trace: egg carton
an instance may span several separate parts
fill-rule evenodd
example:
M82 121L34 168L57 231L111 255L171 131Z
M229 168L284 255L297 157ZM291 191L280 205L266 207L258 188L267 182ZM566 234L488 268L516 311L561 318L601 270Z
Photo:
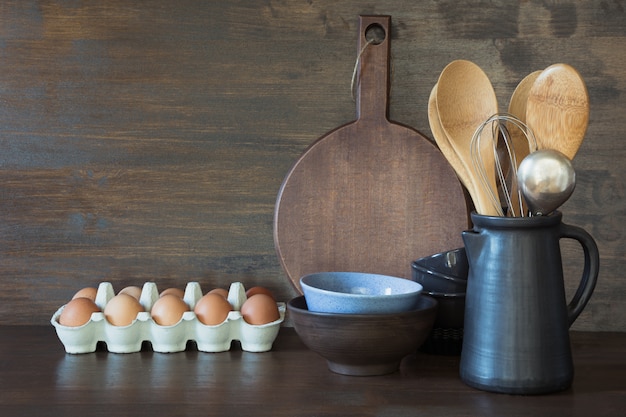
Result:
M230 350L232 340L240 341L242 350L250 352L264 352L270 350L285 316L286 305L282 302L277 303L280 316L278 320L262 325L252 325L245 322L239 310L247 298L244 287L240 282L231 283L228 294L228 300L233 309L222 324L215 325L206 325L200 322L193 311L194 307L203 294L198 282L187 282L183 298L191 310L184 313L182 318L176 325L164 326L155 323L150 314L151 308L159 297L156 283L146 282L143 286L139 302L145 308L129 326L114 326L107 321L103 313L105 305L115 295L111 282L101 282L98 287L95 302L102 311L92 313L90 320L82 326L72 327L59 324L59 317L64 307L60 307L52 316L51 322L67 353L75 354L95 352L97 342L105 342L108 352L121 353L131 353L140 351L144 341L150 342L154 352L170 353L184 351L189 341L195 341L198 350L204 352L221 352Z

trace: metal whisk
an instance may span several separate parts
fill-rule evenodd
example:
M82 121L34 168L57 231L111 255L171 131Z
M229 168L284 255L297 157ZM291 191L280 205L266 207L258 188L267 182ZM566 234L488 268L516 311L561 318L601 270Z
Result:
M525 217L527 214L523 208L525 204L522 194L517 185L517 168L523 156L518 161L518 153L529 154L537 150L537 142L531 129L517 117L506 113L501 113L492 116L481 124L476 130L471 140L470 147L470 153L474 167L480 178L481 184L499 214L514 217ZM495 173L487 173L481 150L485 140L490 140L493 153ZM497 196L490 185L489 175L495 175L499 192ZM486 127L491 127L491 135L484 135L483 132ZM528 152L526 152L525 146L528 146Z

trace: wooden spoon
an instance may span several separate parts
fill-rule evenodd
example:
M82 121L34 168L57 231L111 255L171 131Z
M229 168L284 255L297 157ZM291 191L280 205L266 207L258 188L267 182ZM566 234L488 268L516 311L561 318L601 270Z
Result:
M526 124L526 112L528 99L530 90L536 80L543 71L539 70L531 73L522 79L512 94L508 109L508 113L518 118L522 123ZM531 147L526 136L519 128L511 123L508 127L509 132L517 165L515 167L511 166L511 170L517 170L521 162L531 151ZM519 216L523 213L526 213L526 208L524 202L519 200L518 187L517 181L512 181L510 185L511 187L511 206L509 209L514 216Z
M439 116L437 109L437 84L435 84L431 91L428 102L428 118L430 127L436 143L444 156L455 171L459 179L466 189L477 211L483 211L477 206L480 202L476 196L475 188L472 179L465 166L456 153L440 123Z
M539 70L529 74L523 79L520 82L512 94L508 109L508 113L518 118L522 123L526 123L526 117L527 105L530 91L535 81L543 71ZM530 148L529 143L522 131L512 125L510 129L511 138L513 141L513 146L516 156L518 166L522 159L530 153Z
M586 133L589 117L589 98L586 86L580 74L570 65L560 63L549 66L537 77L530 90L527 103L526 114L526 122L534 132L540 149L554 149L563 153L571 160L576 154Z
M495 176L495 167L493 139L491 133L491 129L484 129L479 152L486 175L488 183L483 185L480 174L475 166L471 156L471 140L478 127L491 116L497 113L497 101L494 89L485 73L474 63L464 60L456 60L447 65L440 75L437 85L436 102L441 125L452 146L469 175L470 182L475 185L475 204L479 213L485 215L503 215L498 198Z

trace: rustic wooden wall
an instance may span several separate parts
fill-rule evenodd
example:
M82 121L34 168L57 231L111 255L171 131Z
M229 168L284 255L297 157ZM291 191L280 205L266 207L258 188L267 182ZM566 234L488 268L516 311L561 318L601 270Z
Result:
M563 208L565 222L586 228L597 240L601 253L601 274L593 299L573 328L589 330L626 330L625 174L626 4L623 0L431 1L398 0L388 1L199 1L10 1L0 2L0 308L0 324L44 324L76 289L108 280L117 288L152 280L162 288L197 280L206 288L241 281L246 285L266 285L284 301L297 294L281 271L272 241L272 217L276 193L289 167L315 138L356 117L349 86L356 55L358 14L389 14L393 17L391 119L410 125L430 136L426 109L428 95L442 68L454 58L470 59L482 67L492 80L503 111L516 84L526 73L563 61L576 67L587 81L592 108L587 138L574 162L579 179L575 194ZM572 292L580 275L581 253L576 243L563 243L568 292Z

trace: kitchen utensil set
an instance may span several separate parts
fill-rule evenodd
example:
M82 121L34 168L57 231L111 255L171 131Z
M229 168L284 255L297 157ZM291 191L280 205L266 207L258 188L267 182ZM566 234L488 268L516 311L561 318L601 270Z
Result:
M589 119L589 99L584 80L574 68L566 64L554 64L544 70L530 73L518 85L511 98L507 113L499 114L495 92L486 74L474 63L464 60L454 60L444 68L430 94L428 108L429 123L436 143L469 193L477 212L482 215L520 217L549 214L565 202L575 187L575 177L571 163L583 140ZM536 152L540 153L531 159L542 163L527 163L523 178L518 173L521 162ZM531 199L533 208L528 208Z

